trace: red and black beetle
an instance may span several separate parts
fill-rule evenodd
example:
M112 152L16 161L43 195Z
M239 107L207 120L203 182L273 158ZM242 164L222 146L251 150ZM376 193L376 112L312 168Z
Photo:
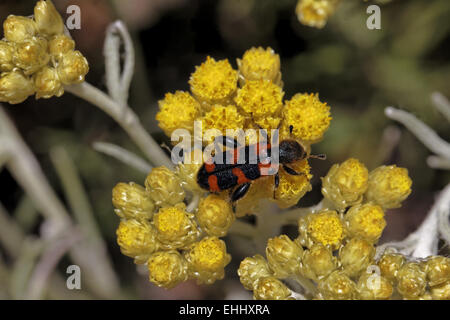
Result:
M272 163L272 149L270 144L264 142L252 145L243 146L239 146L236 140L224 136L218 138L222 140L222 145L228 145L232 144L235 147L219 153L206 161L199 170L197 174L197 182L200 187L211 192L219 192L232 189L231 196L231 201L234 202L242 198L248 192L252 181L266 175L274 175L274 179L275 189L279 184L279 175L278 170L270 170ZM292 163L306 158L307 154L304 148L296 140L284 140L279 143L278 151L279 153L278 162L289 175L301 175L293 169L287 166ZM318 155L314 158L324 159L325 155ZM262 171L263 168L268 169L263 176ZM245 159L245 161L238 161L238 159Z

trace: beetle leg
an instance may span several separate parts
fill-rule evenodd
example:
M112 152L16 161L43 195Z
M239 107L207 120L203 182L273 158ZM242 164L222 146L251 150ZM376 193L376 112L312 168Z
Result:
M296 176L304 174L305 173L299 173L297 172L293 169L285 165L283 165L283 169L289 174L292 175L296 175Z
M243 197L248 191L251 185L251 183L244 183L236 188L233 192L231 196L231 201L234 202L235 202Z
M279 177L279 173L277 172L274 176L274 183L273 198L276 199L276 189L278 188L280 180Z

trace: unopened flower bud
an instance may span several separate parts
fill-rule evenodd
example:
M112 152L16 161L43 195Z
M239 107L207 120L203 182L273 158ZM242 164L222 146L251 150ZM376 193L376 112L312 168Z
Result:
M220 237L225 236L235 219L235 216L232 209L231 205L229 201L225 200L218 195L210 194L205 198L200 201L196 215L198 221L203 231L205 231L208 235Z
M85 77L89 70L88 62L81 52L77 51L70 51L63 55L57 67L58 72L61 82L66 85L80 83L84 81Z
M187 262L179 252L175 250L168 251L163 251L157 252L151 255L147 263L149 274L149 281L160 287L163 287L167 289L172 288L182 282L187 280L188 276L187 269Z
M267 244L266 251L266 255L268 263L270 267L273 272L275 277L280 278L285 278L291 275L300 273L300 263L303 252L303 248L296 243L290 239L286 235L282 235L277 237L269 239Z
M410 262L402 266L398 272L397 277L398 282L397 289L402 296L409 299L413 299L419 297L425 293L427 283L426 278L426 273L422 269L418 263Z
M329 274L337 268L338 263L337 259L333 255L330 249L319 243L313 245L310 249L304 251L302 262L302 273L304 276L317 282L319 280L323 278Z
M0 72L11 71L14 67L13 61L14 47L12 43L6 41L0 40Z
M319 281L318 285L318 289L320 293L324 299L333 300L351 300L355 298L357 293L356 285L344 272L336 270L329 275L325 278Z
M113 188L112 195L112 200L116 214L123 218L140 220L149 219L153 216L154 205L143 187L133 182L128 183L119 183Z
M18 71L12 71L14 72L3 73L0 79L0 101L7 102L11 104L15 104L20 103L27 99L27 97L31 95L35 92L35 88L33 82L29 78Z
M432 298L438 300L450 300L450 280L448 280L448 281L442 284L432 287L430 291Z
M245 258L240 264L240 266L238 270L238 274L240 278L240 281L247 290L254 290L256 282L261 278L271 276L272 273L266 260L261 255L257 254L256 256L250 257Z
M327 174L322 180L322 194L335 205L338 209L342 210L349 206L358 204L362 201L363 196L367 189L369 173L366 167L356 159L351 158L340 164L334 164Z
M254 300L285 300L289 298L291 294L291 292L287 286L275 277L265 277L258 280L255 287L254 292Z
M9 15L3 24L3 29L5 38L9 41L18 43L24 41L24 40L32 37L36 34L37 28L35 21L29 18L21 16Z
M49 62L50 57L48 53L48 42L44 38L38 37L33 37L16 44L13 59L14 64L18 67L22 69L27 76L37 71L44 66Z
M51 55L57 58L61 58L64 54L68 53L74 50L75 46L75 42L67 36L63 34L58 34L51 38L49 42L49 51Z
M48 67L44 67L36 73L34 77L34 81L36 89L36 99L43 98L50 98L54 96L60 97L64 93L64 89L59 79L57 72L55 68Z
M408 169L398 167L394 165L389 166L382 166L369 173L369 185L366 194L367 199L374 202L387 209L400 207L402 202L408 197L411 192L412 181L408 175Z
M175 173L166 167L162 166L151 169L152 170L145 180L145 186L148 193L151 199L159 206L168 206L177 204L183 201L185 196L185 193L181 185L181 182L179 178Z
M393 283L397 280L396 279L398 272L405 262L406 259L403 255L395 253L385 253L380 259L377 263L380 269L381 275L385 277L390 281Z
M64 30L64 25L61 17L51 0L46 0L44 1L38 1L34 8L34 16L36 23L39 32L43 33L47 35L62 34Z
M383 209L379 206L371 203L365 203L367 204L358 205L351 207L345 215L345 220L347 225L347 229L350 236L354 237L358 237L366 240L373 243L377 242L381 235L386 225Z
M310 27L323 28L326 24L328 19L334 12L340 0L299 0L296 8L296 12L298 20L303 24Z
M344 272L351 277L356 277L363 271L373 262L373 258L375 254L375 249L373 245L365 240L356 238L353 238L341 248L339 254L340 261L342 265Z
M375 273L370 273L364 272L360 277L358 281L357 287L360 299L365 300L386 300L390 298L393 293L393 289L392 285L388 279Z
M433 257L429 257L425 263L425 271L427 275L428 283L430 286L434 286L439 285L448 281L450 281L450 258L442 256L435 256Z

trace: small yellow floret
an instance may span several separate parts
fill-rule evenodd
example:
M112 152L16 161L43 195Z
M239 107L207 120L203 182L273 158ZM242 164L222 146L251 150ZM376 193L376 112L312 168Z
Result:
M280 131L288 131L292 125L292 136L305 142L312 143L318 142L328 128L331 120L330 112L330 108L326 103L322 103L319 99L318 94L314 94L297 94L293 96L291 100L285 102L285 106L283 109L283 122Z
M87 60L80 51L76 50L77 51L70 51L63 55L57 67L59 77L62 83L67 85L72 84L80 83L84 81L85 77L89 70L89 65Z
M152 169L145 181L145 186L148 193L150 197L157 205L162 206L166 206L175 205L183 201L185 196L185 193L181 185L181 182L178 176L172 171L165 166L161 166Z
M185 260L178 251L174 250L164 251L155 253L151 255L149 259L147 264L149 272L149 281L160 287L163 287L167 289L172 288L182 282L187 280L188 277L187 272L187 264Z
M57 72L55 68L48 67L44 67L36 73L34 77L35 84L36 90L36 99L43 98L50 98L54 96L59 97L64 93L64 89L62 84L58 76Z
M206 113L202 119L202 130L204 133L208 130L210 130L212 134L208 134L204 134L203 139L205 140L204 143L208 144L214 141L215 135L226 135L226 130L232 130L243 129L245 121L245 117L240 114L237 109L234 105L224 106L218 105L214 105L210 111Z
M20 43L16 44L13 59L14 64L18 67L22 69L27 76L35 72L41 68L49 62L50 57L48 53L48 41L43 38L39 37L34 37L27 39Z
M257 281L254 291L254 300L286 300L291 296L291 292L287 286L282 282L276 278L271 276L265 277Z
M113 188L112 195L112 202L116 210L115 209L116 214L122 218L141 220L150 219L153 215L154 205L145 190L145 188L133 182L128 183L119 183Z
M247 257L241 262L238 270L238 274L240 278L240 281L247 290L254 290L256 284L259 279L265 277L271 276L272 272L269 267L268 262L260 255L258 254L252 257Z
M324 210L318 213L312 213L299 220L299 231L300 235L303 239L301 241L305 246L311 247L314 241L334 249L338 248L345 235L345 231L344 226L336 212L331 210Z
M158 250L159 244L155 237L155 231L148 222L131 219L129 220L122 220L116 232L117 238L117 242L121 248L121 252L125 255L135 258L137 263L144 263L150 254Z
M11 15L9 15L3 24L3 29L5 38L9 41L14 42L21 42L26 39L30 38L35 35L37 31L37 27L35 21L27 17Z
M216 237L206 237L199 242L195 243L190 251L188 255L190 261L194 267L199 270L212 272L223 269L227 265L231 259L230 255L226 251L226 247L225 242Z
M176 91L174 94L170 93L166 94L164 99L159 101L160 111L156 114L156 119L159 123L159 127L163 130L166 135L170 137L173 132L177 129L185 129L192 133L194 129L194 121L201 116L201 109L200 105L188 92Z
M299 21L303 24L307 26L319 28L323 28L325 25L328 19L334 12L340 0L299 0L296 9L296 13Z
M287 173L280 167L279 172L280 179L278 187L275 191L275 200L280 208L285 208L290 207L298 203L298 202L306 193L312 189L310 182L312 175L310 172L310 167L306 159L301 161L296 162L290 165L290 167L300 174L298 175L291 175Z
M226 59L217 61L208 56L205 62L204 62L199 66L197 66L195 72L191 74L191 77L189 81L193 95L202 102L209 104L217 104L215 103L223 104L227 102L236 91L237 87L238 72L232 68L228 60Z
M210 194L205 198L201 200L196 214L197 220L202 228L208 235L220 237L225 236L235 219L235 216L232 210L231 205L229 201L225 200L218 195Z
M280 57L269 47L265 49L261 47L255 48L253 47L246 51L241 59L237 59L241 79L246 81L251 80L259 80L263 79L272 81L278 85L281 84L280 61Z
M0 101L7 102L11 104L15 104L20 103L27 99L30 95L34 94L35 90L34 84L30 78L26 76L20 71L13 71L11 72L3 73L0 79Z
M251 116L256 121L261 120L269 116L278 116L282 107L282 101L284 93L280 87L268 80L258 80L256 81L247 81L243 87L239 90L235 100L237 105L247 114Z

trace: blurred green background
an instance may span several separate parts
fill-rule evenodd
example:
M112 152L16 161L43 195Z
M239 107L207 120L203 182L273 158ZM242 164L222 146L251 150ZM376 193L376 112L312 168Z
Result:
M420 223L433 202L435 194L450 181L450 173L429 168L425 160L430 153L408 130L384 117L384 107L391 105L409 111L435 129L442 138L450 140L450 125L431 106L430 94L436 90L450 98L450 0L394 0L381 6L381 30L367 30L366 25L366 9L370 2L344 0L323 30L302 26L295 15L296 0L95 0L64 1L56 0L55 4L65 19L65 8L72 3L81 7L81 29L72 31L77 47L89 60L91 70L87 76L87 81L105 90L102 49L106 25L117 19L124 19L132 34L137 54L137 65L129 102L147 129L161 143L165 139L156 124L157 101L167 92L188 89L189 74L209 55L218 59L228 58L236 68L236 59L252 46L272 47L281 57L281 67L286 100L298 92L318 92L321 100L331 105L333 121L322 142L314 146L314 153L327 153L327 161L313 161L313 190L299 203L306 206L320 199L320 181L332 164L355 156L372 169L381 164L396 164L407 168L413 180L413 192L402 208L390 211L387 216L388 225L381 241L402 239ZM93 150L91 144L96 141L112 142L140 153L120 127L100 110L67 93L63 97L37 100L31 97L22 104L4 106L24 138L38 158L50 182L63 198L60 182L49 158L49 149L62 144L68 151L80 172L117 272L125 295L131 298L188 298L195 299L227 297L227 292L234 292L235 297L247 298L235 274L241 257L239 251L233 256L233 243L228 242L233 258L226 279L208 287L188 282L171 291L156 288L147 282L145 274L139 274L131 259L121 255L115 240L115 230L119 221L111 206L111 189L119 181L143 182L145 175ZM28 204L23 192L7 171L3 169L0 173L0 201L9 211L19 216L19 222L31 232L38 233L39 219L27 219L23 213ZM2 22L10 13L27 16L31 14L35 1L1 1L0 16Z

